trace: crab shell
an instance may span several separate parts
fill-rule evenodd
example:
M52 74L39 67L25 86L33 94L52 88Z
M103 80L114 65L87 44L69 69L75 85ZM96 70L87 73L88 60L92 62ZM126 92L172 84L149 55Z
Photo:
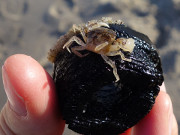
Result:
M148 37L123 25L117 24L110 24L110 29L111 29L117 32L117 37L133 38L135 41L135 46L132 53L123 53L133 61L129 62L121 60L120 56L116 56L110 57L116 64L118 74L121 78L119 82L114 82L114 76L112 73L112 69L97 53L89 52L88 56L81 58L71 53L71 54L66 50L60 50L57 54L54 61L54 74L53 76L56 86L61 112L69 128L81 134L88 135L116 135L122 133L129 128L133 126L147 114L151 109L159 92L159 87L162 83L164 79L159 56ZM78 44L73 43L73 47ZM76 35L81 38L81 35Z

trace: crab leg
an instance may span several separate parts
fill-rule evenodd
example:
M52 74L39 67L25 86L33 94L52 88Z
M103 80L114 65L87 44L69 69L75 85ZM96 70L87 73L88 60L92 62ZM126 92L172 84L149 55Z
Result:
M74 46L76 47L72 47L71 49L73 53L80 57L84 57L88 55L90 53L87 53L83 55L77 51L80 51L85 50L84 46Z
M105 61L105 62L111 66L113 70L113 73L116 79L116 83L117 82L120 80L119 75L118 75L116 66L114 61L113 61L105 55L101 55L102 57Z
M75 42L80 45L82 46L86 46L86 44L79 38L75 36L74 36L71 38L64 44L63 49L66 47L69 52L71 53L70 49L69 48L72 43Z
M103 42L105 43L100 44L95 47L95 51L99 51L105 47L110 43L107 42Z
M75 34L78 30L79 33L81 30L81 28L75 24L73 24L72 28Z
M95 29L103 26L109 28L109 25L107 23L103 22L98 22L96 26L95 24L92 28L93 29Z
M84 41L87 42L87 37L86 37L84 32L84 28L78 27L78 26L74 24L72 28L75 33L77 32L75 31L79 31L80 32L82 36Z
M86 24L88 28L89 31L96 29L100 27L105 27L109 28L109 25L105 22L98 22L94 20L95 21L91 21Z
M120 55L122 60L130 62L133 60L126 58L125 58L124 54L120 51L116 51L114 52L110 52L105 55L110 56L115 56Z

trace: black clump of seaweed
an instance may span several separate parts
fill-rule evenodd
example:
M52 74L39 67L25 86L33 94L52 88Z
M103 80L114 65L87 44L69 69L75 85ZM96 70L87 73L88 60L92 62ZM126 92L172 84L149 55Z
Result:
M149 38L145 35L135 31L123 25L111 24L109 29L116 31L118 39L120 37L133 38L135 41L135 48L131 54L124 52L126 56L133 60L129 62L121 60L120 56L111 57L112 60L115 61L120 81L115 82L115 78L112 72L112 68L103 60L99 54L91 52L85 57L80 58L72 53L71 54L66 50L61 51L57 56L54 67L54 79L56 86L59 101L60 109L64 118L69 126L68 127L78 133L86 135L116 135L122 133L129 128L133 126L147 114L151 109L159 92L159 87L162 83L164 79L159 55L152 45L152 43ZM77 46L74 42L72 46Z

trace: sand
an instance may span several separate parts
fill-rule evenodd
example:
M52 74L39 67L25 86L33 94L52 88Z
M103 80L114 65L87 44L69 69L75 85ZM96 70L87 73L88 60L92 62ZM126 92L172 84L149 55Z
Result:
M156 46L162 59L162 63L165 77L165 82L167 89L167 91L171 97L174 107L174 111L180 127L180 61L180 0L165 0L161 1L151 0L141 0L137 1L133 0L120 1L116 0L90 0L92 1L84 0L35 0L37 1L29 0L0 0L0 66L2 66L6 58L11 55L18 53L26 54L31 56L41 63L41 64L51 75L52 71L52 65L47 60L47 52L56 42L59 36L63 34L75 23L81 23L93 19L98 19L104 16L109 16L115 19L121 19L129 26L136 30L148 35L149 37ZM0 110L6 101L6 97L3 89L2 78L0 78ZM66 129L64 135L74 135L76 134Z

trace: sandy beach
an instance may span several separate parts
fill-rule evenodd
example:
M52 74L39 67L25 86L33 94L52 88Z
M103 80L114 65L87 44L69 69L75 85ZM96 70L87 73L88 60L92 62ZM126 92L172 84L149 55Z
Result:
M180 55L180 0L165 0L161 1L151 0L141 0L137 1L133 0L120 1L116 0L90 0L92 1L84 0L38 0L34 1L30 0L0 0L0 68L7 57L14 54L21 53L32 56L34 58L52 75L52 64L47 59L47 54L49 50L56 42L59 37L60 36L68 31L72 24L76 24L84 22L94 19L99 19L102 17L111 17L114 19L121 19L128 26L149 36L149 37L156 46L161 57L167 91L173 101L174 112L180 128ZM2 108L7 99L3 87L2 78L0 78L0 109ZM75 133L67 129L66 129L63 135L75 135Z

